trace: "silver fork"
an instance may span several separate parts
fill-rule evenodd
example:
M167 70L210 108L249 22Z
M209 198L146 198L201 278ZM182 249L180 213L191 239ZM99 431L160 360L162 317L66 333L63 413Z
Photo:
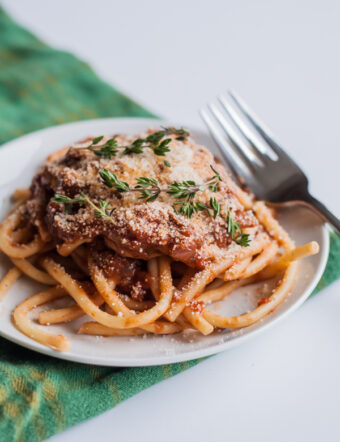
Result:
M246 184L258 198L273 203L284 203L297 202L305 204L314 210L340 234L340 220L334 215L319 201L308 192L308 179L301 169L277 143L270 132L243 100L234 93L229 92L225 95L219 96L220 107L210 102L207 109L201 109L200 114L216 143L222 155L229 165L235 176L241 184Z

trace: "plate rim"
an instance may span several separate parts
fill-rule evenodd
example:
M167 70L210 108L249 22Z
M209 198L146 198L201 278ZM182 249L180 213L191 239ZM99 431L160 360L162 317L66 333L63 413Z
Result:
M275 325L280 321L299 308L310 295L318 283L325 269L328 259L330 242L328 230L325 223L320 226L323 245L320 252L320 262L314 275L307 287L299 297L285 310L271 320L247 334L238 336L233 339L201 349L194 350L190 350L186 353L149 357L147 360L140 357L133 361L122 358L112 358L106 359L102 357L97 357L91 356L89 359L85 356L78 356L71 353L63 352L58 352L35 341L31 341L22 340L18 337L13 336L0 328L0 336L16 344L36 352L59 359L68 361L90 365L117 367L135 367L164 365L192 360L213 355L232 348L243 343L243 341L251 339ZM0 147L0 156L14 144L22 142L32 137L43 135L47 132L60 131L73 126L84 127L89 124L114 122L120 124L137 123L149 125L156 122L160 124L177 124L173 120L137 117L107 117L70 122L60 125L55 125L26 134L5 143ZM182 122L178 125L190 127L194 131L209 134L203 129L190 124L187 125ZM10 180L4 185L0 186L0 190L11 184ZM21 339L27 338L24 334Z

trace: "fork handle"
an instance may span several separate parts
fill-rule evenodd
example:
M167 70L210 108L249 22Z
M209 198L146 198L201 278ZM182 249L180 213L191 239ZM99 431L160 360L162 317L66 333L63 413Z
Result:
M339 236L340 234L340 220L333 214L327 209L325 205L308 193L304 195L302 199L309 207L315 211L327 222L332 226Z

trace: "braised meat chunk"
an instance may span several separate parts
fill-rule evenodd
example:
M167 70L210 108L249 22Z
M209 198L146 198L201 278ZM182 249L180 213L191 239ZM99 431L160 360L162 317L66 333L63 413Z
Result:
M160 153L148 146L138 150L136 139L149 135L142 134L137 136L116 135L113 148L104 155L97 155L94 149L85 148L91 144L91 139L63 151L61 155L53 155L37 173L31 187L33 197L27 203L27 210L33 223L43 219L47 232L59 241L69 243L82 239L89 241L99 237L104 238L107 246L123 257L146 260L164 254L195 268L203 268L221 253L232 252L242 246L232 237L239 232L231 229L230 218L237 224L239 230L246 231L250 240L259 234L266 235L252 211L244 207L239 198L241 190L235 185L222 167L216 163L210 152L190 139L170 135L170 140ZM110 188L100 174L103 169L117 180ZM72 199L72 204L54 202L56 193ZM105 216L99 216L94 208L103 206ZM83 204L82 195L94 204ZM133 146L132 153L122 146ZM113 138L107 137L101 140L102 144Z

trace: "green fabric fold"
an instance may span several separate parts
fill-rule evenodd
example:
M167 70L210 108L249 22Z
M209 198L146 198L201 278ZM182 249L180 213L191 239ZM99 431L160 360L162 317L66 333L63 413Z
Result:
M96 367L67 362L32 352L0 338L0 442L22 441L31 442L44 440L69 427L99 414L115 406L122 401L150 386L197 364L200 360L163 366L136 368L112 368ZM0 8L0 143L42 128L72 121L102 117L127 116L149 117L153 115L100 79L88 65L68 53L51 48L16 23ZM326 270L316 290L320 290L340 276L340 238L331 234L331 251Z

